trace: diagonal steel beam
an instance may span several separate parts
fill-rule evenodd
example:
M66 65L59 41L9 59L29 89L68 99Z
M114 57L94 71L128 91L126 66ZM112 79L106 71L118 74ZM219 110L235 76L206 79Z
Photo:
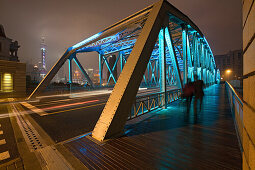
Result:
M68 48L70 49L67 49L63 56L62 56L52 68L47 74L44 78L39 84L36 88L27 99L29 100L30 99L41 93L47 86L54 77L59 70L63 65L65 62L71 55L73 53L72 48Z
M165 29L165 35L166 43L170 53L172 64L173 62L173 65L176 77L177 77L177 82L179 87L182 88L183 88L183 83L182 81L179 67L178 62L174 48L172 39L171 35L167 26Z
M163 4L166 3L164 0L160 0L159 2L155 3L151 11L139 37L133 49L115 86L110 96L100 117L92 133L92 137L102 142L106 138L113 137L123 133L123 130L129 114L130 114L130 110L136 95L148 63L160 30L163 23L163 20L166 15L166 12Z
M115 84L116 82L116 80L114 76L111 68L110 67L109 62L108 62L106 57L102 56L104 61L105 61L105 63L109 71L110 74L107 84L112 76L113 79Z
M76 56L73 58L75 62L84 75L88 82L92 87L94 86L92 81L91 80L89 76L83 67L80 63Z

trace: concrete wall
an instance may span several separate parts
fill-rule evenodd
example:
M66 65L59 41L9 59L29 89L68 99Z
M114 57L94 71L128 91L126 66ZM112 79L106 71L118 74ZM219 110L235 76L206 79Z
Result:
M13 92L0 92L0 97L24 97L26 92L26 64L24 63L10 61L0 60L0 72L1 74L6 73L11 73L13 76Z
M243 107L243 120L244 124L243 133L243 146L244 150L243 155L243 169L255 169L255 110L254 112L255 106L255 75L253 74L255 70L255 39L254 41L255 33L255 0L243 0L243 73L246 77L243 82L243 98L246 103Z

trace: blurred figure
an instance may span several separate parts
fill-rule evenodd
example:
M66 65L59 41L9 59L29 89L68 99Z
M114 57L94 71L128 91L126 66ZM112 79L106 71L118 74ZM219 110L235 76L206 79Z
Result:
M183 91L183 95L184 93L183 97L186 98L187 110L187 112L189 112L191 103L192 101L193 96L195 88L194 90L194 85L193 81L192 83L190 78L189 80L188 78L187 83L184 88Z
M200 111L201 111L203 99L204 94L203 87L204 89L204 84L203 80L198 80L198 76L196 75L194 75L194 81L195 79L194 86L195 90L194 93L195 97L194 106L194 111L196 114L197 110L197 102L199 99L200 103Z

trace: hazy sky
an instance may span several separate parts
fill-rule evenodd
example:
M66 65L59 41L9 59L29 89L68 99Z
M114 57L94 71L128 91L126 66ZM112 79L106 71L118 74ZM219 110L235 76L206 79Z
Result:
M47 68L51 67L64 52L66 48L71 46L84 39L100 31L110 25L157 1L158 0L0 0L0 24L3 24L7 36L15 40L18 40L21 46L19 51L20 61L34 64L38 62L40 55L40 37L44 36L47 47ZM185 14L190 17L193 22L199 27L206 37L211 47L214 54L222 54L235 49L241 49L242 42L241 23L241 0L167 0L171 3ZM98 58L90 54L89 55L80 57L80 61L88 68L97 66Z

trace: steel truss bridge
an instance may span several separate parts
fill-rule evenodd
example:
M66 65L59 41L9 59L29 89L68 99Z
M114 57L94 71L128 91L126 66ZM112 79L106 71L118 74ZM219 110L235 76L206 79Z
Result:
M78 59L76 54L97 51L99 58L99 72L100 86L103 82L103 68L106 67L109 73L106 83L113 81L115 85L113 90L97 123L92 133L92 137L100 141L102 141L107 138L115 136L121 133L128 117L139 87L141 83L145 86L158 86L160 89L161 106L165 108L169 100L167 86L177 86L177 89L182 89L189 79L194 80L195 75L209 85L219 82L220 78L219 70L216 67L212 51L204 36L200 30L189 18L176 8L166 1L162 0L118 22L98 33L68 48L63 55L52 68L34 91L28 98L34 97L44 90L66 61L68 60L69 64L69 80L72 84L72 60L74 60L92 87L93 83ZM108 63L112 55L117 56L112 65ZM117 70L117 65L119 65L121 73L118 75L113 73Z

